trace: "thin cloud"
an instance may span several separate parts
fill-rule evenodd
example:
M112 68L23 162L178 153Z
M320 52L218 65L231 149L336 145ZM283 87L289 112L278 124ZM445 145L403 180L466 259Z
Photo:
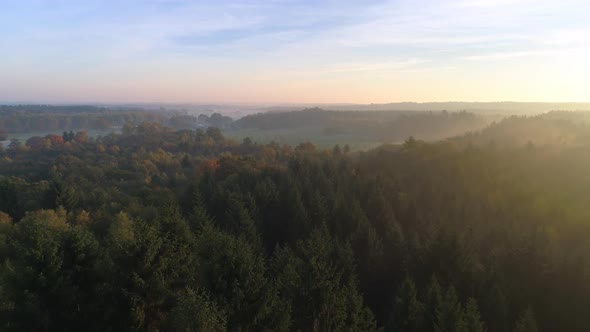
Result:
M196 76L233 85L234 79L301 80L312 79L353 80L361 76L369 82L370 78L397 77L418 73L420 77L439 80L451 69L459 71L463 63L485 72L480 62L507 64L512 59L536 58L541 63L550 58L554 67L560 64L559 58L568 52L586 54L583 48L590 44L590 24L585 15L590 9L590 3L582 0L476 0L418 1L412 0L326 1L319 3L285 0L259 1L210 0L196 1L181 0L79 1L67 0L57 1L7 0L0 11L0 47L7 50L0 65L0 83L21 74L35 81L37 76L55 73L73 80L92 77L98 80L132 70L130 77L142 77L136 84L146 84L146 76L154 86L163 81L194 84ZM524 72L519 68L513 68L515 73ZM580 61L578 67L588 66ZM142 76L135 73L153 73Z

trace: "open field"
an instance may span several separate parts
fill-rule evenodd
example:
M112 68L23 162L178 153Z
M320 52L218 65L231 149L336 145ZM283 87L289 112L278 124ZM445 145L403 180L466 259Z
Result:
M252 129L245 129L230 131L224 133L227 137L235 139L240 141L247 137L251 139L255 142L265 144L273 141L280 144L296 145L303 142L310 142L321 148L329 148L333 147L337 144L341 146L348 144L352 150L364 150L376 147L386 142L381 142L369 139L360 135L346 134L336 134L330 135L326 134L324 129L320 128L287 128L283 129L270 129L266 130Z

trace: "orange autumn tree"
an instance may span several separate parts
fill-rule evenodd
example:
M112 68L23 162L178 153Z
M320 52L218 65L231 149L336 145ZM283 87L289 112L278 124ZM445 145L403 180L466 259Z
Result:
M46 138L50 140L52 145L63 145L64 143L64 139L62 136L53 134L51 134L46 136Z
M219 166L219 164L218 159L212 158L214 159L210 159L202 161L199 166L199 170L200 172L211 171L215 171Z

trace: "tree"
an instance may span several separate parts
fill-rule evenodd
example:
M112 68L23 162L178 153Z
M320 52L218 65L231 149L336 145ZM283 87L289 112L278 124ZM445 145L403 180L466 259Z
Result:
M186 216L187 221L190 228L193 232L197 232L203 225L209 224L213 222L212 218L209 214L203 200L200 190L196 184L191 184L187 189L183 203L183 209Z
M105 306L101 285L105 285L104 275L109 272L102 263L102 256L99 243L91 232L81 227L72 227L67 224L65 211L44 210L29 214L19 222L9 236L8 256L10 260L10 267L1 273L2 286L6 286L6 297L13 303L8 312L2 311L2 321L9 323L9 330L53 330L58 329L77 330L90 328L89 322L93 322L92 329L105 330L112 322Z
M127 213L121 211L109 225L109 232L108 236L110 247L114 249L121 250L125 250L130 247L133 243L135 239L134 228L133 224L135 221L129 217Z
M122 134L125 136L133 135L136 131L136 126L129 122L127 122L123 125L122 130Z
M200 123L204 123L202 124L208 123L209 116L206 114L199 114L197 118Z
M455 288L451 286L447 290L442 298L442 302L440 304L435 310L436 316L434 322L434 331L438 332L442 332L462 330L464 322L463 321L463 312L461 304L458 299Z
M313 143L309 142L305 142L298 144L295 148L295 150L296 152L301 154L312 153L316 151L316 147Z
M1 211L0 212L0 257L6 257L7 252L8 248L8 238L14 230L14 226L12 218L7 214Z
M253 144L253 142L251 138L249 137L245 137L243 140L242 144L245 146L252 146Z
M64 139L62 136L58 135L51 134L44 137L51 141L51 145L63 145L64 143Z
M224 128L224 129L230 126L231 125L233 121L231 117L221 115L220 113L214 113L207 119L207 123L211 125L212 126L219 128Z
M339 145L337 145L339 144L335 145L332 151L333 155L337 155L337 156L342 154L342 151Z
M62 135L64 141L66 142L70 142L74 139L74 135L73 131L67 132L68 131L64 131Z
M188 288L178 299L176 304L172 311L167 324L168 328L173 331L200 332L214 332L227 330L227 318L224 312L220 310L216 304L209 299L210 298L201 292Z
M290 320L287 304L278 297L278 292L274 285L265 275L265 267L263 258L257 250L242 238L238 238L221 231L209 223L202 226L197 236L197 251L201 273L199 278L204 290L211 295L211 300L218 304L220 309L227 314L227 326L229 330L263 331L272 327L274 331L288 331Z
M188 225L182 215L180 207L173 197L162 197L162 206L159 211L158 217L159 227L166 236L169 241L173 242L177 241L182 242L191 242L191 236Z
M344 147L343 152L344 154L348 154L349 153L351 149L349 145L347 143Z
M437 319L437 311L442 305L443 298L441 288L436 277L433 275L430 280L429 286L428 286L424 302L425 306L425 324L430 325L427 331L432 331L435 323Z
M295 329L313 331L336 331L349 329L355 331L371 331L376 329L374 318L370 310L364 306L362 296L358 293L354 271L353 258L349 248L338 245L328 232L327 227L324 225L312 232L308 238L298 242L296 251L292 251L286 248L278 250L275 254L272 265L277 275L281 293L286 294L291 299Z
M48 193L49 199L53 205L53 206L57 208L62 207L69 211L73 211L77 206L79 202L80 195L73 186L67 183L62 179L54 176L50 183L50 190Z
M37 136L33 136L26 141L25 145L33 149L37 150L46 149L50 147L51 147L51 140L41 137Z
M513 332L537 332L539 331L535 317L532 308L527 308L522 314L516 323L515 328L514 326Z
M387 326L387 330L392 331L408 331L406 332L422 331L422 325L424 322L424 305L417 299L417 291L414 283L408 276L398 289L394 298L393 311Z
M198 276L196 258L191 253L193 249L184 239L175 237L175 221L171 221L173 214L161 213L159 220L132 222L133 235L129 235L124 215L112 231L112 239L120 245L110 247L110 255L118 269L113 272L112 280L116 283L118 291L113 296L120 306L118 311L120 325L117 329L124 330L136 329L147 330L159 330L166 324L171 304L188 287L194 287Z
M477 303L474 298L470 298L467 303L464 309L463 318L463 327L462 331L467 332L485 332L486 330L485 326L482 320L481 321L481 316L478 309Z
M215 143L222 143L225 139L220 129L216 127L208 127L206 131L207 136L212 139Z
M71 131L70 134L71 141L72 139L76 142L80 144L84 144L87 143L88 139L88 135L86 131L80 131L75 134L75 136Z
M510 329L510 324L508 321L508 309L507 298L499 284L497 284L486 289L486 293L481 306L482 312L490 330L493 331L506 331Z

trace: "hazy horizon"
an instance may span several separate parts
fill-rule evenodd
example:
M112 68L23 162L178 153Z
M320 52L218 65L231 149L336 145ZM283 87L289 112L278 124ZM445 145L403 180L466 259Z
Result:
M423 105L446 104L478 104L487 105L502 104L507 105L511 104L518 105L532 104L537 105L546 105L550 104L559 105L590 105L590 101L515 101L511 100L501 101L468 100L430 101L408 101L386 102L377 103L375 102L360 103L350 102L253 102L238 102L216 101L206 102L176 101L172 100L168 101L101 101L97 100L79 101L62 101L40 100L22 100L20 101L0 100L0 105L40 105L63 106L78 106L83 105L106 106L174 106L182 105L193 106L231 106L254 107L280 107L284 106L303 107L307 107L340 106L372 106L403 105Z
M7 0L0 3L0 40L4 50L0 64L0 99L9 102L27 101L49 103L145 103L304 104L422 102L454 100L485 101L569 102L588 100L586 88L590 83L590 23L586 17L590 3L580 0L551 1L513 0L458 0L417 2L408 0L328 1L319 4L308 1L190 1L184 0L80 1Z

